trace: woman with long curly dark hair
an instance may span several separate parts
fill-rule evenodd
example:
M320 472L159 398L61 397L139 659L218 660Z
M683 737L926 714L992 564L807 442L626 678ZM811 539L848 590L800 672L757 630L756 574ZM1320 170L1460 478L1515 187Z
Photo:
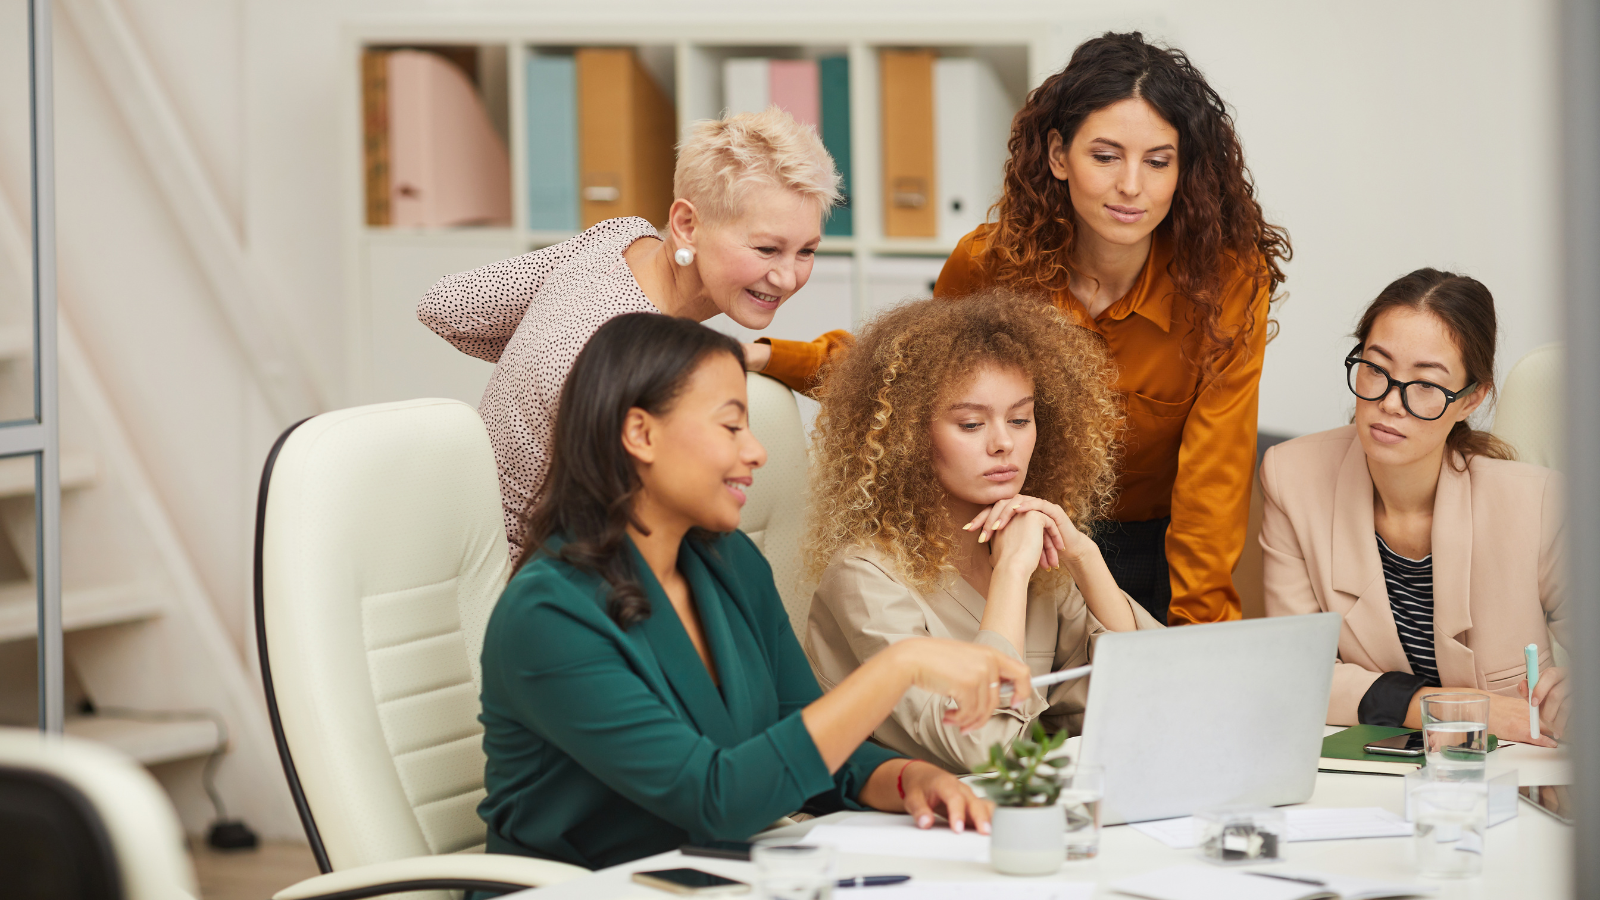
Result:
M1118 501L1096 537L1118 582L1157 618L1177 624L1240 618L1241 606L1231 573L1242 552L1248 515L1262 356L1272 326L1267 312L1292 251L1285 230L1266 223L1227 107L1183 52L1147 42L1141 34L1107 34L1080 44L1067 66L1035 89L1013 121L1002 196L986 223L959 241L935 286L936 297L964 296L990 286L1046 296L1054 306L1103 339L1119 371L1116 386L1127 406ZM802 342L774 340L765 372L798 389L809 388L828 351Z
M1182 51L1153 44L1135 34L1105 34L1079 46L1066 67L1036 88L1014 120L1002 196L987 223L963 238L943 269L935 294L958 296L987 285L1042 292L1081 326L1102 336L1118 368L1128 422L1117 506L1097 537L1118 582L1159 618L1178 624L1239 618L1242 609L1230 575L1242 551L1247 522L1263 350L1271 329L1267 311L1292 250L1285 230L1265 222L1232 120L1222 100Z

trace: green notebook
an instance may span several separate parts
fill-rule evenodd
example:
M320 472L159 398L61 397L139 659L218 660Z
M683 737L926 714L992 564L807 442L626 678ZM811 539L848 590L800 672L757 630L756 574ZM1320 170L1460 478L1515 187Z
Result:
M1408 758L1368 753L1364 750L1365 745L1374 741L1405 734L1415 733L1417 729L1368 725L1357 725L1324 737L1318 770L1327 771L1403 775L1426 764L1423 757ZM1497 736L1490 734L1488 744L1491 752L1498 748Z

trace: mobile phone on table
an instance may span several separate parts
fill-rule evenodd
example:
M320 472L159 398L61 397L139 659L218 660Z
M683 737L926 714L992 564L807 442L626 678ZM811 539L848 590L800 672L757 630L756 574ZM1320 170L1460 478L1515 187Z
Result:
M1420 732L1409 733L1371 742L1365 745L1364 749L1367 753L1408 757L1419 757L1424 755L1425 750L1424 735Z
M702 844L683 844L679 849L683 855L732 860L751 861L751 843L739 841L709 841Z
M637 872L632 875L632 880L650 887L680 895L709 896L744 894L750 891L749 884L700 870L689 868L669 869Z

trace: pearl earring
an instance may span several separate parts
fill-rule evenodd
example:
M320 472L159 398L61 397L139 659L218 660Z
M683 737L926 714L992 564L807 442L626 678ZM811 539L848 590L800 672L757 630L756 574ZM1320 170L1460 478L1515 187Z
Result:
M694 261L695 255L693 250L685 247L677 249L674 254L674 259L678 265L686 267Z

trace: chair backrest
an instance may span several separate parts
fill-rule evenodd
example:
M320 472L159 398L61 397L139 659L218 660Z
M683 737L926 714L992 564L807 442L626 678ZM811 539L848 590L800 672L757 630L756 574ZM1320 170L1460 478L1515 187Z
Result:
M1496 402L1492 433L1514 446L1520 460L1558 470L1564 469L1564 357L1562 343L1553 343L1535 349L1521 359L1508 373Z
M265 464L258 507L256 575L257 627L262 673L281 757L312 848L324 872L401 858L475 849L487 834L475 807L484 794L479 659L486 622L510 572L494 459L484 426L473 408L454 400L427 399L344 409L308 419L284 434Z
M768 451L767 465L757 471L741 517L740 529L760 548L772 567L774 578L797 636L803 637L814 585L804 575L801 542L804 534L807 487L807 439L794 394L780 382L754 372L747 377L751 430Z
M68 738L46 737L34 730L5 728L0 729L0 878L4 896L13 900L53 900L64 897L97 900L181 900L195 893L194 873L185 853L183 831L169 801L149 773L125 756L98 744Z

